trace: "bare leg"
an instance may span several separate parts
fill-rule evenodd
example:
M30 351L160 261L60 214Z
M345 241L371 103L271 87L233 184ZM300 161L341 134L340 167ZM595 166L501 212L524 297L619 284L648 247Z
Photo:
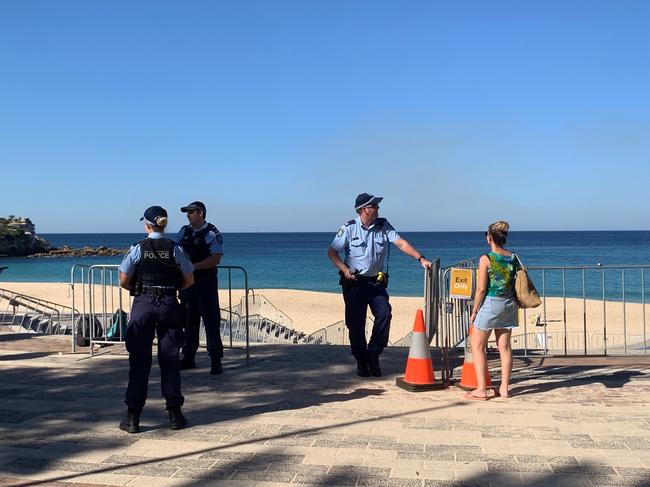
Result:
M487 365L486 347L491 331L483 331L477 328L473 328L471 339L471 343L475 370L477 377L477 383L478 387L473 391L468 394L475 397L487 397L486 385Z
M511 329L496 329L495 332L497 343L500 355L501 365L501 383L499 389L499 393L501 397L508 398L508 389L513 365L511 343Z

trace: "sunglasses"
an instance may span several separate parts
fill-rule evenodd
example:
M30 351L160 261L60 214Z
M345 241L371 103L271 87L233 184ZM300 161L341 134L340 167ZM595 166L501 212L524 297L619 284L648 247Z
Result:
M363 207L366 208L379 209L379 205L375 204L376 205L370 205Z
M187 209L187 214L193 214L197 212L197 210L193 209L189 209L188 211Z

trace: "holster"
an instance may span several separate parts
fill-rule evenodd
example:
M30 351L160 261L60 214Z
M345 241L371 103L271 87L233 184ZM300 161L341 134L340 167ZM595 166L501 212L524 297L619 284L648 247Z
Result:
M357 284L357 281L356 281L352 279L347 279L342 271L337 272L340 276L339 283L342 287L344 292L345 291L346 291Z
M142 293L142 288L143 286L141 281L136 281L138 282L135 282L131 289L129 291L130 296L135 297L140 296Z

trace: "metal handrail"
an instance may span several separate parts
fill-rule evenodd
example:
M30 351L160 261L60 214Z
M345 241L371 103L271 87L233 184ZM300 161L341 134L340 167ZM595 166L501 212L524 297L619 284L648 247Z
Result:
M52 332L56 329L58 331L65 330L62 326L62 317L70 315L74 320L74 314L76 310L65 305L4 289L0 289L0 300L4 299L7 300L7 305L2 315L2 325L6 320L7 316L11 316L11 322L9 326L19 326L26 329L26 320L31 325L35 322L39 324L38 329L33 331L46 334L61 334ZM17 308L21 308L36 313L36 316L29 316L27 312L23 313L19 323L15 322L17 315ZM41 325L47 321L47 329L42 329ZM11 314L8 310L13 307Z

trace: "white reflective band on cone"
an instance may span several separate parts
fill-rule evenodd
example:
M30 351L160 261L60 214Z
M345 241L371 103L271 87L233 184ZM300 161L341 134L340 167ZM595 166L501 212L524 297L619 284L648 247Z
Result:
M409 354L409 358L422 359L431 359L431 356L427 338L426 333L422 332L413 332L412 342L410 347Z

